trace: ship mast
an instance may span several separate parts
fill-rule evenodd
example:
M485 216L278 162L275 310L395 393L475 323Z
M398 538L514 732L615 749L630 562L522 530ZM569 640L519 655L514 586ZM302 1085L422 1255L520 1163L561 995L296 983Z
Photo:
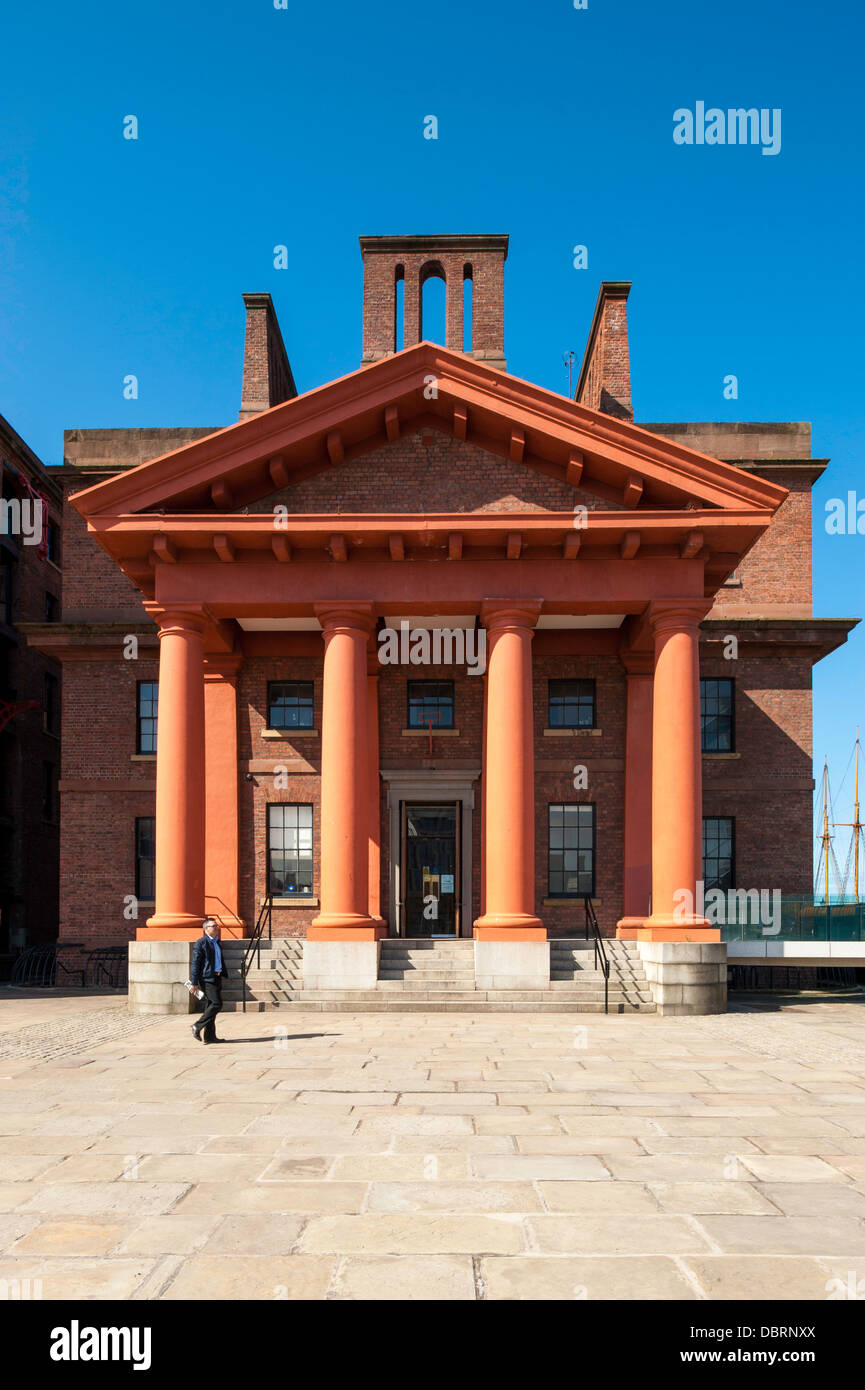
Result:
M824 756L824 773L823 780L824 800L823 823L823 854L825 881L825 890L824 903L828 908L829 900L829 865L830 841L828 817L828 760Z
M859 883L859 864L860 838L862 834L862 823L860 817L859 786L859 764L860 742L859 728L857 727L855 750L854 818L852 823L837 823L847 828L851 828L853 832L852 848L853 852L854 880L854 897L857 904L860 900ZM845 867L845 882L847 871L849 867L849 850ZM824 844L825 840L825 810L824 812Z

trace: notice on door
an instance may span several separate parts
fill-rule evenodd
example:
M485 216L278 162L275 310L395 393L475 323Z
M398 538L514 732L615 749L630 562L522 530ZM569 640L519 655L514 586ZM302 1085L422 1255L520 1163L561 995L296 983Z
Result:
M440 891L442 895L454 893L454 875L450 874L442 874L440 881Z

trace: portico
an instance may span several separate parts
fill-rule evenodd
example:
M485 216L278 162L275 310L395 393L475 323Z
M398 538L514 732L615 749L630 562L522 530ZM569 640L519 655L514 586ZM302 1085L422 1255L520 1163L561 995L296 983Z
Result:
M227 935L245 935L251 913L242 911L238 678L250 653L250 633L265 634L288 664L298 654L321 663L321 693L318 908L305 933L310 944L373 943L393 930L393 904L382 914L382 885L389 884L398 847L381 809L380 673L375 633L389 615L460 614L486 631L482 732L472 752L480 783L449 800L472 799L480 880L470 928L477 943L545 943L547 935L537 869L535 651L579 654L590 640L620 661L627 689L624 765L623 909L604 926L623 937L651 942L712 943L720 934L691 908L701 865L699 630L716 590L768 524L786 494L776 485L510 376L457 352L422 343L78 494L72 501L95 537L139 589L160 639L155 912L137 932L139 941L197 937L205 910L221 916ZM409 439L422 449L427 436L475 447L554 483L574 505L399 511L360 509L317 512L298 500L300 484ZM407 748L402 779L410 785L412 748Z

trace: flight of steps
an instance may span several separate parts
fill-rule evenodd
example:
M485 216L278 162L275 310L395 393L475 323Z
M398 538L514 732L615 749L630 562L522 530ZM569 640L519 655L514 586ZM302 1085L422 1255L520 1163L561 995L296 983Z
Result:
M436 1011L477 1012L604 1012L604 981L602 972L595 969L593 944L579 939L550 940L551 976L549 987L535 990L504 989L480 991L475 989L473 941L469 939L430 940L389 938L382 941L378 980L374 989L303 990L302 983L302 940L295 938L262 941L260 965L254 960L247 979L247 1012L293 1008L317 1011L400 1012ZM609 1013L654 1012L655 1007L636 945L607 938L605 944L610 965ZM242 1009L241 967L245 942L222 941L230 974L223 991L225 1010Z
M280 938L275 940L262 939L260 946L260 960L255 953L247 977L247 1012L261 1012L265 1010L277 1009L301 1002L303 938ZM227 1011L242 1011L242 985L241 968L248 941L223 939L220 943L230 973L223 987L223 1008Z
M595 968L594 942L577 939L550 939L550 992L556 998L567 998L567 1007L584 1012L604 1012L604 976L601 968ZM609 965L609 1013L655 1012L655 1004L636 943L605 937L604 947Z

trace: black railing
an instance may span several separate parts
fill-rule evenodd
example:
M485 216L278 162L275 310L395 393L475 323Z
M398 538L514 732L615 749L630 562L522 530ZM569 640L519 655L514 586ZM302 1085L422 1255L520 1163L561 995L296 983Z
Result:
M104 985L113 989L123 989L127 983L128 948L124 946L94 948L86 956L84 969L82 973L82 985L92 987Z
M591 931L594 942L594 967L597 971L599 961L604 976L605 1000L604 1013L608 1014L608 1003L610 967L594 908L591 900L588 896L584 898L585 912L585 940L589 940Z
M242 987L242 1009L246 1012L247 992L247 977L254 954L259 967L261 942L266 924L268 939L271 933L273 894L268 894L262 901L256 925L245 950L241 967Z
M55 986L58 969L70 976L78 976L78 983L84 985L84 970L69 967L57 956L58 947L56 942L35 945L25 948L15 961L12 969L11 984L15 986L49 988Z

